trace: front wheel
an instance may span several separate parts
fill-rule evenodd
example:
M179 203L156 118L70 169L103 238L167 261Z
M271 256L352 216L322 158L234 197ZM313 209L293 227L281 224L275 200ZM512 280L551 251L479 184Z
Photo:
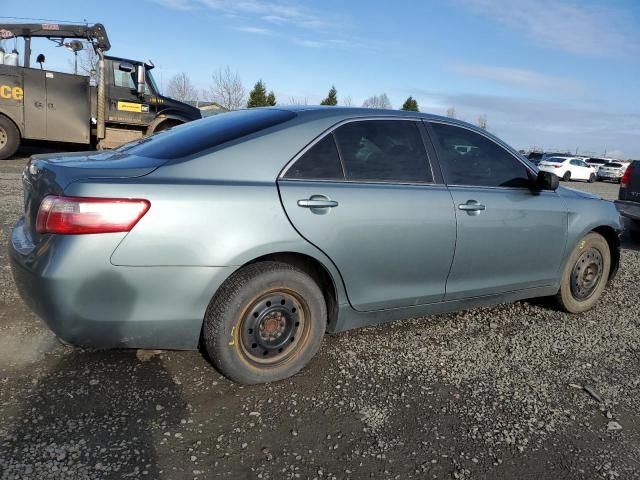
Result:
M570 181L571 177L571 173L572 172L568 171L563 175L562 179L567 182Z
M311 359L319 348L325 331L327 314L325 301L322 292L315 281L303 271L282 262L262 262L247 266L234 273L222 286L211 301L205 316L203 335L206 349L215 367L224 375L236 382L243 384L254 384L276 381L292 376L303 368Z
M591 232L580 241L573 251L563 271L560 290L556 297L557 301L562 309L570 313L579 313L589 310L595 305L605 288L611 268L611 253L606 239L598 233Z

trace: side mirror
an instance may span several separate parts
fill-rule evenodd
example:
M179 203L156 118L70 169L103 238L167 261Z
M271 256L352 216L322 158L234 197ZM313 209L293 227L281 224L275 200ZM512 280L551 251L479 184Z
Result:
M134 67L131 63L125 62L121 62L119 65L119 70L125 72L129 73L133 72L134 68Z
M534 188L537 190L549 190L554 191L558 189L559 185L559 177L552 173L544 171L539 171L534 183Z
M139 65L137 69L137 92L139 95L143 95L145 91L146 77L146 71L144 66L143 65Z

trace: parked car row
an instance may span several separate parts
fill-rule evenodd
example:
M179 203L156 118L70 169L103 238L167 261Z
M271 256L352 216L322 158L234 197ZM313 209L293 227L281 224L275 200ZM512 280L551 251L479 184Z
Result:
M530 161L536 165L542 170L553 173L565 181L578 180L582 180L591 182L598 181L612 181L620 183L621 179L630 163L627 161L620 161L604 158L586 157L572 156L564 154L552 154L536 152L531 152L527 157Z

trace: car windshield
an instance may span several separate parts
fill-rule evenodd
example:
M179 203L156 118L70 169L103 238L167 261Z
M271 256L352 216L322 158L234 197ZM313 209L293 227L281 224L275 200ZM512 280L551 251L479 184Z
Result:
M607 161L605 160L600 159L596 159L592 158L592 159L587 160L588 163L597 164L603 165L607 163Z
M621 164L617 163L608 163L604 166L606 167L613 168L621 168L622 166Z
M560 157L552 157L545 160L546 162L555 163L562 163L566 161L567 159L568 158Z
M151 88L152 91L148 93L158 93L159 91L157 84L154 77L151 72L149 68L148 70L147 68L146 75L147 82Z

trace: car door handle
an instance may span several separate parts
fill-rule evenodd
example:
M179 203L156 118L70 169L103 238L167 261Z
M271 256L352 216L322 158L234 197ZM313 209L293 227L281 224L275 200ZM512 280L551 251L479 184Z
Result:
M338 201L330 200L326 198L312 198L306 199L301 199L297 201L297 206L304 208L332 208L338 206Z
M474 200L468 200L466 203L458 205L459 210L466 211L470 213L483 211L487 209L486 208L485 205L481 204L478 202Z

